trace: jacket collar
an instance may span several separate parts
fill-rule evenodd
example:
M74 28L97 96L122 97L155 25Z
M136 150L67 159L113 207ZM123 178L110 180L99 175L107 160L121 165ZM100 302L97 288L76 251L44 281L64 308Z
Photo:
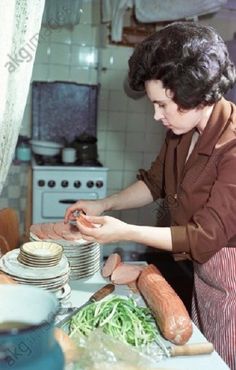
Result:
M201 137L199 139L199 144L196 149L199 154L211 155L213 151L215 146L223 132L229 120L230 116L232 112L232 106L230 102L223 98L216 103L214 107L211 115Z
M203 133L199 139L190 156L186 163L186 158L188 153L191 141L195 129L193 129L187 133L179 136L174 134L170 132L169 134L172 142L172 146L176 148L176 153L177 165L177 177L178 183L183 175L182 174L188 170L194 162L198 154L210 156L214 149L217 143L219 138L227 125L232 111L232 104L223 98L215 104L214 108ZM235 130L236 133L236 127Z

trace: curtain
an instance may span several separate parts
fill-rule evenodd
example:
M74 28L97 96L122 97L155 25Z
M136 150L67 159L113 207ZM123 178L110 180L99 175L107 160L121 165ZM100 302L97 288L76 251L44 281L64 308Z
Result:
M28 94L35 54L38 42L39 34L44 6L44 0L0 0L0 12L1 16L0 29L0 48L1 52L0 67L0 79L1 83L0 104L0 194L1 192L9 170L13 157L17 140L19 133Z

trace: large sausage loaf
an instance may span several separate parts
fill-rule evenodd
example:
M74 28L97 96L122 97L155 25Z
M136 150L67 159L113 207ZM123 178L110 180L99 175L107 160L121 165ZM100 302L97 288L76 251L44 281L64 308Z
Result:
M153 314L159 328L165 338L170 341L176 344L185 344L192 334L192 323L188 313L182 301L158 270L154 265L150 264L141 272L137 284L139 290Z

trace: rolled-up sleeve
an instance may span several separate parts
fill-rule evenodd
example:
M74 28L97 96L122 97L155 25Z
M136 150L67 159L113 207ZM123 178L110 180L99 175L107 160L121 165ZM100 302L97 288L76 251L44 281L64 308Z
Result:
M172 226L171 230L173 249L173 253L179 253L184 252L190 255L191 258L199 263L203 263L210 259L220 249L229 245L231 240L235 240L236 230L236 148L233 148L222 156L218 164L218 175L209 195L209 198L206 204L194 214L190 221L186 225L180 226Z

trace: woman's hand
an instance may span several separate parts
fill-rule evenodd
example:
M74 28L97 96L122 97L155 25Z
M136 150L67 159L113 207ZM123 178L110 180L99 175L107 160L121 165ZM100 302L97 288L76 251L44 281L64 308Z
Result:
M75 203L66 209L66 210L64 218L64 222L67 223L71 220L75 220L75 216L72 214L76 211L80 211L82 210L85 214L92 215L98 215L102 214L105 210L105 206L103 200L96 200L92 201L86 200L80 200Z
M107 216L86 216L82 215L80 223L80 217L76 222L79 230L82 235L82 238L90 242L97 242L101 244L113 243L120 241L130 241L135 242L146 245L152 246L159 249L172 252L172 242L171 229L168 227L144 226L135 225L126 223L119 220L113 217ZM90 226L85 226L83 219L87 220L88 222L93 224Z
M107 216L93 217L95 216L82 216L85 218L91 223L95 225L92 229L91 227L87 227L82 223L77 220L77 225L79 230L82 235L82 238L88 241L94 242L95 241L101 244L111 243L123 240L128 240L129 230L131 225L121 221L113 217Z
M66 223L70 220L75 220L73 213L75 211L84 211L85 214L93 216L101 215L105 211L117 210L134 208L143 206L149 204L153 201L152 195L146 184L143 181L139 180L125 189L117 193L99 200L80 200L67 208L64 218L64 222Z

